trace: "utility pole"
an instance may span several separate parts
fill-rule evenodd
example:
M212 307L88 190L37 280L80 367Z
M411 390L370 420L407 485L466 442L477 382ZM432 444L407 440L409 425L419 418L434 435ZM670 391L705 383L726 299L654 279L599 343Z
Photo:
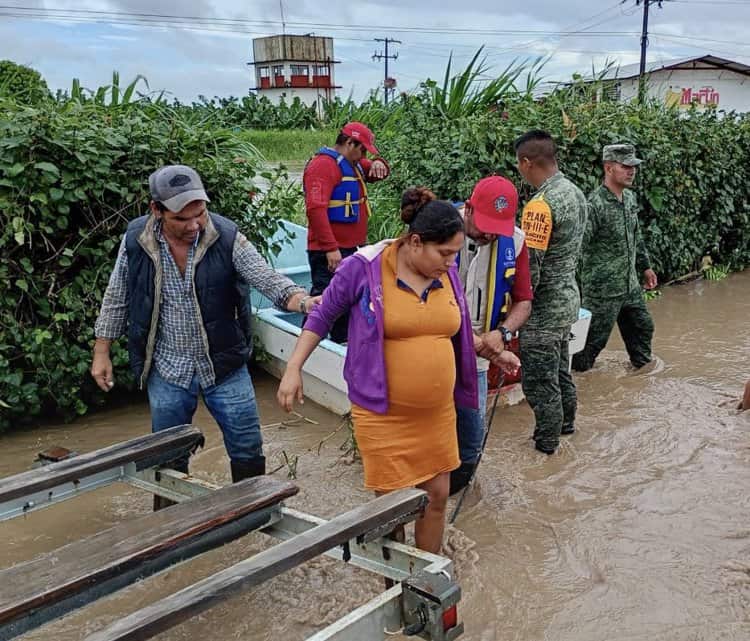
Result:
M282 33L285 35L286 20L285 19L284 7L283 0L279 0L280 10L282 25Z
M384 73L384 96L385 104L388 104L390 89L389 84L388 63L389 59L394 60L398 59L398 52L392 55L389 55L389 43L394 44L403 44L399 40L387 38L374 38L375 42L384 42L384 53L377 52L373 54L372 59L383 59L385 64Z
M639 74L638 100L641 105L644 101L646 92L645 76L646 68L646 53L648 45L648 28L649 6L656 3L660 9L662 7L664 0L636 0L636 6L643 5L643 20L641 40L641 50ZM622 0L621 4L626 4L630 0Z

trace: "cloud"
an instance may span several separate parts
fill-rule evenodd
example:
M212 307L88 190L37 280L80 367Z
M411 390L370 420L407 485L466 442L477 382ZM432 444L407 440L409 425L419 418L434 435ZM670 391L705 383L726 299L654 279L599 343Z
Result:
M574 72L589 73L592 64L600 68L608 58L626 65L639 59L640 10L634 2L624 4L611 0L594 3L589 0L539 0L509 4L490 0L431 0L428 6L415 0L366 0L359 2L327 0L324 11L319 1L284 2L287 32L334 36L336 58L342 60L335 73L343 97L353 89L357 99L382 82L383 65L370 57L383 46L372 39L386 36L404 41L393 48L400 57L390 63L389 74L397 78L401 89L413 87L425 77L441 78L449 55L453 52L454 68L464 65L480 45L485 45L489 62L500 70L515 58L549 56L543 73L548 79L564 80ZM193 100L199 95L244 95L255 82L248 67L253 37L280 32L279 0L257 0L251 3L237 0L92 0L43 2L38 0L16 5L38 10L71 9L132 15L110 15L108 19L119 24L99 22L74 23L59 21L22 20L3 16L0 26L0 56L36 67L46 78L51 88L69 88L72 77L79 77L86 87L108 84L113 70L118 70L124 82L140 73L148 78L151 89L164 89L183 100ZM664 9L652 8L649 57L658 60L710 53L746 61L750 55L750 6L696 1L664 4ZM143 25L148 17L134 13L189 18L187 25L204 31ZM91 20L105 20L103 13L84 14ZM543 31L556 33L536 34L522 32Z

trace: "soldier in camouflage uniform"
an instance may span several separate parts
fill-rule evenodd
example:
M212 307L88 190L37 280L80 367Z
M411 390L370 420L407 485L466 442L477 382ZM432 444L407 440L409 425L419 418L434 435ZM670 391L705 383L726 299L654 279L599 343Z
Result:
M521 227L525 233L530 256L530 267L534 298L531 315L520 333L520 346L524 393L534 413L536 422L534 437L536 449L546 454L553 454L559 444L560 434L573 434L577 402L575 385L570 374L568 345L571 327L578 317L580 296L576 280L576 272L587 215L586 199L582 192L558 170L555 144L550 135L542 131L529 131L515 142L518 169L523 178L537 190L523 210Z
M627 144L606 145L603 150L604 182L589 195L589 216L582 248L581 273L582 305L593 313L585 348L573 357L573 370L584 371L590 369L598 355L605 347L616 321L633 366L639 368L651 361L651 347L654 325L642 295L641 274L647 290L657 286L657 276L651 268L648 254L639 228L637 199L634 193L627 188L632 186L640 160L635 155L634 146Z

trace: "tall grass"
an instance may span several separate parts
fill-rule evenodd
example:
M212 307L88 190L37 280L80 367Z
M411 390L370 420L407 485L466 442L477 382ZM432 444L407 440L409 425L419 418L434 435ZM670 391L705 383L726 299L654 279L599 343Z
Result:
M388 105L384 105L380 100L378 91L373 91L365 101L358 103L354 101L351 94L345 101L340 98L325 102L323 115L326 125L338 129L348 122L355 121L362 122L373 128L384 129L401 110L405 95L400 100L394 100Z
M321 146L332 146L335 141L337 130L333 129L309 130L293 129L291 130L249 130L241 132L241 136L251 143L268 162L306 162Z
M498 74L491 74L491 68L486 61L486 56L480 58L484 47L480 47L464 69L452 76L452 54L447 64L442 85L433 80L427 80L423 85L427 99L444 117L451 118L472 115L493 109L510 96L517 97L521 94L531 96L534 90L542 80L541 70L547 60L543 58L520 62L514 60ZM525 79L523 86L519 87L521 78Z

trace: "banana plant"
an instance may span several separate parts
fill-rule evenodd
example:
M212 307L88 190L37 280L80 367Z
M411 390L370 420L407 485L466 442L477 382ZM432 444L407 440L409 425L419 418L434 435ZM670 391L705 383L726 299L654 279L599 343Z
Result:
M427 80L423 85L430 103L445 117L454 118L481 113L496 108L498 104L512 96L517 97L521 94L531 94L542 78L540 72L547 59L539 58L532 61L519 61L515 58L501 72L490 79L486 80L491 73L491 68L487 63L487 57L482 55L485 46L481 46L464 69L453 75L453 54L450 55L445 71L442 86L433 80ZM520 90L515 83L526 71L526 80L524 89Z
M92 102L96 105L115 107L131 104L141 99L144 95L139 93L136 97L136 91L141 81L149 89L148 81L145 76L138 74L132 82L123 89L120 84L120 77L119 72L113 71L111 84L98 87L95 91L83 88L78 78L73 78L69 100L81 103ZM163 98L163 91L157 98L157 102Z

